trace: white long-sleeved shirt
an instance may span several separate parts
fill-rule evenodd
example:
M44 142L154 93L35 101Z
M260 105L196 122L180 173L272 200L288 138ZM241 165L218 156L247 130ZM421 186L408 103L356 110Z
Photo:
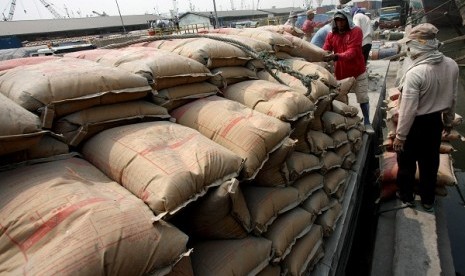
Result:
M455 105L457 97L459 68L455 61L448 57L444 56L443 60L439 63L435 64L424 64L418 65L409 70L406 74L402 90L401 99L399 107L399 116L396 134L396 138L400 140L405 140L416 116L429 114L436 112L443 112L443 121L446 126L450 126L455 116Z
M362 45L363 46L367 44L371 44L372 42L372 29L371 22L370 18L366 15L362 13L356 13L353 17L353 22L354 24L362 29L363 36Z

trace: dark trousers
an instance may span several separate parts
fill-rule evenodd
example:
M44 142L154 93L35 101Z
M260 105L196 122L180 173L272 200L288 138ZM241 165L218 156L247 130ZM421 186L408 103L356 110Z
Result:
M366 64L368 60L370 51L372 47L372 44L367 44L363 46L362 47L362 52L364 57L365 63Z
M422 204L433 204L435 197L435 188L437 180L437 175L439 167L439 152L443 127L441 112L438 112L416 117L405 142L404 147L404 151L397 154L398 171L397 178L397 184L400 196L403 201L413 201L415 177L418 161L419 174L420 178L419 192Z

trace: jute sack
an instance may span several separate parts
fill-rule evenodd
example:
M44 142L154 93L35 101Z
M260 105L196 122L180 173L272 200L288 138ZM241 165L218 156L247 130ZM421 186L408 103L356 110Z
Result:
M343 169L339 168L334 168L326 173L324 177L324 188L325 192L329 195L334 195L332 194L336 193L340 186L344 184L346 182L349 175L347 171Z
M344 158L351 154L351 145L348 143L342 143L342 144L334 149L335 153L342 158Z
M250 48L256 52L261 52L270 53L274 52L271 45L259 40L248 37L238 35L234 34L227 34L227 37L223 34L215 33L210 33L209 36L218 37L229 40L233 45L239 45L244 44L245 46Z
M268 25L264 26L260 26L256 28L261 29L277 33L282 34L288 33L289 34L300 38L304 36L304 32L300 29L296 27L294 27L290 25Z
M47 133L41 137L38 142L29 148L24 150L19 151L0 156L0 166L17 163L26 162L30 160L40 159L47 158L55 156L67 154L69 153L69 149L68 145L51 135L51 133Z
M357 155L355 153L351 152L345 157L344 156L344 160L341 166L341 168L348 170L352 169L353 165L357 162Z
M261 170L259 171L254 180L254 184L259 186L276 187L283 187L289 185L290 181L289 171L286 162L285 162L294 151L296 142L294 139L286 138L284 142L278 149L271 153L269 158L264 164Z
M94 106L128 101L142 98L152 91L145 78L128 72L124 70L107 66L91 61L72 58L63 58L49 61L38 64L18 67L4 72L0 72L0 92L28 110L33 112L40 111L42 118L42 127L51 128L53 119Z
M346 117L352 117L356 116L359 112L359 110L358 108L347 104L337 100L333 100L335 101L332 101L332 111Z
M337 80L337 85L336 90L338 95L336 96L335 100L337 100L346 104L350 104L348 102L348 94L351 90L356 81L357 80L353 77L349 77L341 80Z
M320 189L313 193L305 200L301 206L302 208L311 213L315 215L319 215L330 208L335 204L335 201L330 202L330 196L322 189Z
M86 159L95 165L113 180L119 183L145 202L157 215L172 214L205 194L208 188L220 185L225 181L237 176L242 166L242 159L232 152L208 139L195 130L167 121L159 121L124 126L108 129L94 136L83 145L82 153Z
M285 275L299 276L302 275L308 275L311 270L313 269L314 265L318 263L324 255L323 244L323 231L321 226L317 225L313 225L310 231L304 236L298 240L288 256L284 260L282 264L282 269L286 272Z
M296 144L306 143L306 137L308 130L308 126L313 117L313 113L312 113L305 116L301 117L295 121L290 123L293 130L290 136L292 139L296 140ZM300 145L299 148L302 147L308 148L308 146L306 145Z
M254 233L258 235L267 231L267 229L279 215L296 207L300 203L298 191L292 187L279 188L271 187L257 187L249 185L241 187L250 212L254 229Z
M336 168L340 168L343 162L343 158L333 151L325 151L320 157L321 166L320 173L325 174L332 170Z
M316 131L323 131L324 127L321 119L324 112L329 111L331 107L331 103L332 99L328 97L325 97L316 104L316 109L313 114L314 114L314 119L311 121L308 128Z
M346 121L344 116L335 112L329 111L325 111L327 112L324 112L321 118L322 120L325 133L330 134L338 130L345 129L346 129Z
M220 88L225 88L232 84L248 80L254 80L258 79L256 72L246 67L240 66L231 66L227 67L222 67L211 69L213 76L209 81L211 83L216 86Z
M347 186L347 182L344 182L344 183L340 185L337 191L333 194L330 196L338 200L339 203L342 203L344 199L345 194Z
M347 133L345 130L336 130L330 135L333 140L335 149L336 149L344 145L349 143Z
M240 103L246 106L262 113L279 119L283 121L293 121L312 112L315 108L314 104L306 97L300 93L285 85L284 85L262 80L251 80L247 81L243 81L226 87L223 91L224 96L229 99Z
M444 134L443 132L442 141L460 141L464 142L465 141L465 137L455 129L452 129L450 133L448 134Z
M347 131L348 139L350 142L355 143L362 140L362 136L363 134L361 130L354 128L352 128Z
M112 181L96 168L84 160L77 158L70 158L65 160L38 164L0 173L0 199L3 205L0 211L0 224L5 226L0 243L0 271L7 271L14 275L142 275L150 273L157 275L165 275L171 268L185 253L188 236L170 224L156 218L146 205L117 183Z
M58 134L62 134L66 143L72 146L77 146L82 142L103 130L119 126L141 122L159 120L166 120L170 118L168 111L164 108L146 101L133 101L129 102L121 103L93 107L67 115L57 120L53 125L52 130Z
M245 238L252 229L251 222L251 217L238 181L234 179L224 183L218 187L212 188L205 196L201 198L190 207L189 218L189 230L197 237L204 239L240 239Z
M327 134L319 131L309 130L307 134L307 142L309 143L310 153L314 154L318 156L322 155L325 152L330 149L334 149L334 140Z
M451 143L447 142L441 142L440 149L440 153L446 154L450 154L457 151Z
M248 236L247 238L236 240L211 240L195 242L193 246L194 250L192 257L192 263L195 275L209 276L228 275L255 275L268 266L271 256L271 248L272 242L264 238Z
M329 237L334 231L337 225L337 223L339 219L342 215L342 205L334 199L333 200L337 202L331 208L327 210L322 214L318 216L315 222L315 224L317 224L323 227L324 238L325 237Z
M312 154L300 152L295 151L290 155L286 161L290 176L290 181L293 182L308 173L320 170L322 166L319 157Z
M241 49L229 43L217 40L213 36L210 38L203 37L199 38L189 39L186 41L181 40L180 44L168 43L164 41L157 41L146 43L143 46L165 50L194 60L204 65L209 68L214 68L226 66L244 66L251 58Z
M33 146L39 142L41 138L46 132L41 130L39 117L20 106L2 94L0 94L0 156L3 155L27 149Z
M268 44L271 45L274 51L277 52L281 51L286 52L290 51L293 47L292 43L288 40L282 35L269 31L258 29L246 28L248 29L244 29L239 33L237 35L243 36L259 40Z
M289 50L289 54L295 57L300 57L304 59L309 62L318 62L323 61L323 57L326 55L326 51L319 47L305 40L295 36L288 34L283 35L287 40L291 41L294 47Z
M239 103L216 96L207 97L190 103L176 109L171 112L171 116L175 118L177 123L197 130L208 138L221 145L229 149L245 160L244 168L241 172L242 179L253 179L268 158L270 153L277 149L283 143L290 133L290 125L270 116L255 111Z
M39 56L37 57L31 57L17 58L8 60L4 60L0 61L0 71L3 71L18 67L19 66L27 65L31 65L40 63L51 60L58 59L61 57L53 56Z
M216 86L205 81L201 82L193 83L175 86L158 90L158 93L152 95L152 101L157 104L165 108L169 111L193 101L197 99L206 97L218 94L220 91Z
M103 56L109 53L112 53L116 50L112 49L105 49L97 48L97 49L78 51L64 54L63 56L66 57L78 58L83 59L90 60L98 62L99 59Z
M277 218L262 236L272 241L272 249L274 253L272 262L278 263L284 259L290 252L297 240L309 232L313 223L314 216L310 213L301 208L297 207L277 217Z
M283 65L288 66L293 70L301 73L305 76L309 75L312 76L316 76L324 83L331 88L335 88L339 85L336 79L326 68L311 62L294 59L290 59L282 61Z
M153 89L158 90L175 86L186 84L201 82L209 79L212 75L208 69L201 63L187 57L167 51L154 49L149 47L129 47L118 49L108 53L98 60L99 63L120 68L125 70L145 77L150 83Z
M463 117L459 114L456 113L454 117L454 119L452 123L452 126L456 127L462 124L463 124Z
M301 177L292 184L292 187L296 188L298 190L299 194L299 198L301 202L305 201L309 196L324 186L324 176L317 172L313 172L308 174Z
M364 129L364 126L362 124L363 120L361 117L357 116L352 116L354 117L345 117L346 123L346 130L348 130L352 128L356 128L360 129L363 127Z

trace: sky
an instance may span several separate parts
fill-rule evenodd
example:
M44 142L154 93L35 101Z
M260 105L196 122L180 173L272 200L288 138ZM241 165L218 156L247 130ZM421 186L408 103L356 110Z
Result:
M95 11L101 14L104 12L109 15L118 15L118 4L121 15L132 15L153 14L168 15L170 10L173 10L173 3L176 3L179 13L190 11L214 11L213 5L216 3L216 10L232 10L232 5L236 10L247 9L254 9L258 8L263 9L271 8L274 6L278 8L289 7L305 7L305 2L310 2L312 7L318 7L317 1L322 1L322 5L338 4L340 0L161 0L157 1L141 0L44 0L62 16L75 18L91 16L97 16L92 12ZM52 14L40 0L16 0L16 7L12 20L26 20L49 19L53 18ZM12 0L0 0L0 6L2 13L2 19L8 16Z

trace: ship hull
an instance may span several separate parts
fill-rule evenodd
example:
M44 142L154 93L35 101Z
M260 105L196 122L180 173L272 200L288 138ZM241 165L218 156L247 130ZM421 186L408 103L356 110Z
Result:
M455 0L450 1L438 0L421 0L425 14L426 21L436 26L443 26L462 25L463 20L459 12Z

